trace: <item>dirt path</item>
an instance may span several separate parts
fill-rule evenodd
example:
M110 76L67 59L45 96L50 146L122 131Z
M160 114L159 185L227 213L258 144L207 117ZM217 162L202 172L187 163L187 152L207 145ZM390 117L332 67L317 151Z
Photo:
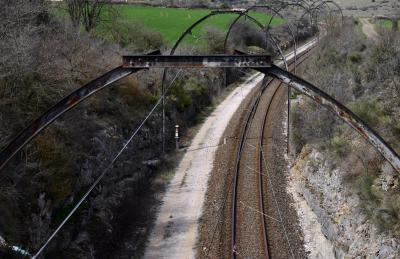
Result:
M379 40L379 36L375 29L373 24L367 19L369 18L360 18L360 22L362 23L362 30L365 35L369 38L373 40L374 42L378 42Z
M198 228L200 217L202 214L204 201L210 174L213 168L216 150L218 146L222 145L225 141L223 135L231 119L248 95L263 78L263 74L257 73L249 78L245 83L235 89L215 110L206 120L195 137L179 165L174 176L169 185L161 207L154 227L151 232L149 242L145 252L144 258L195 258L196 248L196 242L198 238ZM227 139L226 142L228 146L233 139ZM293 53L286 56L291 59ZM304 50L305 46L298 51Z
M187 152L181 162L163 200L163 204L159 213L156 224L151 234L149 244L145 252L144 258L194 258L194 252L193 248L195 244L197 236L198 219L200 218L209 175L211 171L214 160L214 156L216 148L220 143L222 135L229 121L243 100L248 94L264 77L260 74L256 74L246 81L242 86L237 88L222 102L205 122L193 140Z

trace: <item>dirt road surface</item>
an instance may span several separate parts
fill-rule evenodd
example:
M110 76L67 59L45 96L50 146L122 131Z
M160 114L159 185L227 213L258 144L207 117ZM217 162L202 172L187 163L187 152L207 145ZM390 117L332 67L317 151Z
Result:
M374 42L378 42L379 40L379 36L375 29L373 24L367 19L369 18L360 18L360 22L362 23L362 30L365 35L369 38L373 40Z

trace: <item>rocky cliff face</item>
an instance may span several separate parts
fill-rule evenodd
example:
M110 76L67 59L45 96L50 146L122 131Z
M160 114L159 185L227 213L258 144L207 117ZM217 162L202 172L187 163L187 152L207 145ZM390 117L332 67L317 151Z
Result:
M305 236L306 247L310 252L310 258L400 258L400 242L392 231L381 231L366 212L363 197L357 187L348 179L352 172L347 168L343 168L339 165L333 165L328 154L307 145L302 150L291 170L289 191L293 194ZM374 180L371 188L376 193L382 193L387 192L398 187L399 177L389 165L384 163L380 169L382 174ZM392 215L386 210L382 208L375 211L388 220Z

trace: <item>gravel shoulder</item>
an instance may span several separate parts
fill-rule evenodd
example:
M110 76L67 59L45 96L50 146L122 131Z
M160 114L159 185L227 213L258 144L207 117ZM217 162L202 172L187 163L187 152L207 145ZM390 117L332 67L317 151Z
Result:
M195 251L196 239L198 235L198 223L202 212L204 199L207 188L207 183L212 169L215 156L215 152L221 141L225 129L229 121L245 98L256 85L261 81L263 76L259 74L255 74L240 86L235 89L214 111L203 124L190 145L178 167L173 178L168 186L165 197L163 198L162 205L157 217L156 223L151 233L149 243L146 249L144 258L195 258Z

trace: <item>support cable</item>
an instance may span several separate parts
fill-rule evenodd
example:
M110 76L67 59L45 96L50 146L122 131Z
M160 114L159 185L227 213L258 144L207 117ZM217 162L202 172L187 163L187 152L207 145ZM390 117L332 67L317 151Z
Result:
M43 251L56 235L65 224L80 206L86 199L88 196L111 168L117 160L126 149L136 135L156 109L161 102L162 98L162 96L157 102L149 113L139 126L134 132L128 140L123 146L114 158L106 168L91 186L89 189L76 205L74 207L62 222L52 234L45 243L34 256L30 257L33 259L36 259Z
M80 206L85 201L88 196L99 183L126 149L133 139L144 125L160 104L164 99L166 94L183 70L181 68L174 77L171 82L165 90L165 91L139 126L134 132L128 140L123 146L114 158L106 168L91 186L89 189L61 223L35 255L30 258L36 259L43 251L56 235ZM196 39L196 44L200 39L200 37ZM192 50L196 47L193 47L192 49Z
M296 258L294 255L293 251L288 235L287 231L285 227L285 223L284 223L281 210L280 210L276 195L271 178L271 177L268 170L266 170L266 171L268 175L268 180L270 184L272 192L273 199L275 203L276 208L279 216L279 220L281 224L286 241L287 241L289 250L292 258L294 259ZM267 169L267 165L268 166L265 158L263 150L261 148L261 152L264 164L266 169Z

